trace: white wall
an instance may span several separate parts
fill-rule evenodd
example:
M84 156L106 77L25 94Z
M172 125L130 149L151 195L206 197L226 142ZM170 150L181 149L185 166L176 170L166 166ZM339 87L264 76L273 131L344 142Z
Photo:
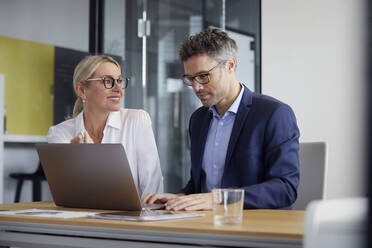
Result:
M48 44L77 50L88 51L89 41L89 0L1 0L0 5L0 35Z
M366 191L366 185L365 145L366 127L365 93L366 87L365 77L366 32L367 8L365 0L279 0L262 0L262 92L275 97L291 105L296 113L301 134L300 141L327 141L329 145L329 160L327 197L332 198L365 195Z

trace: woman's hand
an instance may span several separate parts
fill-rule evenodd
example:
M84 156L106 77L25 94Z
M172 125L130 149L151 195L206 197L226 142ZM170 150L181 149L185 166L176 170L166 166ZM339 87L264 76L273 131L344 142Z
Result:
M88 144L92 144L94 143L92 139L86 131L84 133L84 138L82 134L83 133L80 133L69 142L72 144L77 144L81 143Z

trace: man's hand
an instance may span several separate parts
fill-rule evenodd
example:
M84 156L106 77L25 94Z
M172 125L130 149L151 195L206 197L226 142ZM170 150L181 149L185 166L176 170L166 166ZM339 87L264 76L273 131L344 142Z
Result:
M211 210L212 208L212 193L202 193L198 194L193 194L182 196L176 197L178 198L169 199L165 205L166 209L169 210Z
M69 142L72 144L77 144L81 143L82 140L84 141L82 143L91 143L93 144L94 142L86 131L84 133L84 137L83 139L83 135L80 133Z
M171 199L177 198L180 195L168 193L163 193L161 194L148 194L142 201L142 203L146 204L161 203L165 203L169 201Z

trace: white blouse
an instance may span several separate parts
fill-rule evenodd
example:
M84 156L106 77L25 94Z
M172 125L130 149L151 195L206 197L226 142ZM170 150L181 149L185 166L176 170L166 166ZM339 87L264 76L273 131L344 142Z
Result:
M125 109L121 108L120 111L111 112L107 120L103 133L102 143L121 143L124 147L129 163L134 181L138 192L141 199L151 193L163 193L163 179L160 166L160 162L153 132L151 120L149 114L143 110ZM81 132L84 133L86 130L84 126L83 115L83 111L79 115L74 118L65 121L57 125L50 127L47 136L48 143L68 143Z

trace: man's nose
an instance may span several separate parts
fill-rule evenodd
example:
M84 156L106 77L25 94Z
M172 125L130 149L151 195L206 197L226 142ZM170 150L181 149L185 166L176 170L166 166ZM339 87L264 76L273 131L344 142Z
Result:
M192 86L194 90L195 91L197 92L198 90L203 89L204 85L200 83L195 79L192 81Z

